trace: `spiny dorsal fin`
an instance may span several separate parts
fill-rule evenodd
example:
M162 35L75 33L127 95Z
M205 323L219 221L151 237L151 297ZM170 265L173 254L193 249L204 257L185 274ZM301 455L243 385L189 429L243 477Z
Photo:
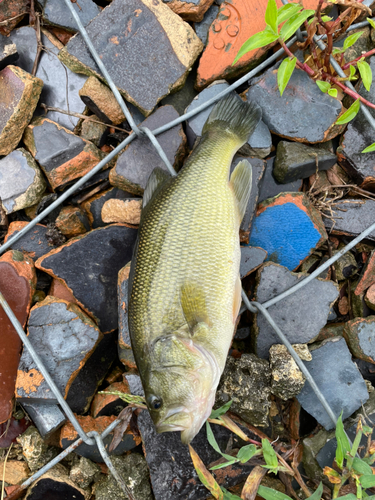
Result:
M241 160L237 165L231 175L230 180L234 193L238 203L238 207L240 215L241 222L244 216L251 191L252 179L252 167L250 163L246 160Z
M204 293L202 287L193 283L185 283L181 288L181 295L180 300L184 315L189 328L192 333L197 324L202 323L208 323L208 318Z
M170 179L171 177L169 173L157 166L151 173L146 186L143 197L142 210L146 207L149 202L164 185L166 181Z

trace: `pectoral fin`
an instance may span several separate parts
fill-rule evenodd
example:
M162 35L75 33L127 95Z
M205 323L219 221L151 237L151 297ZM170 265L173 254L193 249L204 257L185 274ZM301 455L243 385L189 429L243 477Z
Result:
M144 193L143 198L142 209L144 209L150 201L162 188L168 179L169 180L171 178L170 174L164 170L158 167L156 167L152 172L149 177Z
M203 289L199 285L192 283L185 283L181 288L181 295L180 299L183 312L191 334L199 323L204 323L208 324L208 318L204 293Z
M243 160L238 163L231 175L230 179L230 183L233 189L236 199L238 203L238 207L241 221L244 216L249 199L251 191L252 179L252 166L247 160Z

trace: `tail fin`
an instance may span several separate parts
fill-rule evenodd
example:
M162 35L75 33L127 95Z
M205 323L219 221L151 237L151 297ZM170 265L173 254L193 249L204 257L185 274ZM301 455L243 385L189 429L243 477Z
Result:
M211 129L216 128L220 128L236 135L243 144L249 139L261 119L262 113L261 108L254 103L243 102L237 93L233 92L226 96L215 105L208 118L203 128L202 135Z

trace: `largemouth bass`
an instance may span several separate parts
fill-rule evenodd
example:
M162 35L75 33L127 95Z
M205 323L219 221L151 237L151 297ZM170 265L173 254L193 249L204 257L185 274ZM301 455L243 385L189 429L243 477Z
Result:
M141 221L129 278L129 324L132 347L142 382L149 411L158 432L181 431L182 443L190 443L210 414L219 380L224 368L241 302L241 284L239 275L240 255L239 228L250 195L252 172L250 164L245 160L238 164L229 179L229 171L234 154L249 138L262 117L259 106L243 102L237 94L231 94L215 105L204 126L200 142L175 178L160 169L155 169L150 176L144 195Z

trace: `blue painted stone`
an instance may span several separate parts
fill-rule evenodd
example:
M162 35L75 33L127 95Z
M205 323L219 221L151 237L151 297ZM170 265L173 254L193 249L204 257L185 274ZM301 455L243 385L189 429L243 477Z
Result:
M327 237L320 215L311 205L304 193L284 193L259 205L257 216L254 222L250 238L250 245L262 248L268 252L268 260L286 267L290 270L294 270L310 255L312 251L324 241Z

